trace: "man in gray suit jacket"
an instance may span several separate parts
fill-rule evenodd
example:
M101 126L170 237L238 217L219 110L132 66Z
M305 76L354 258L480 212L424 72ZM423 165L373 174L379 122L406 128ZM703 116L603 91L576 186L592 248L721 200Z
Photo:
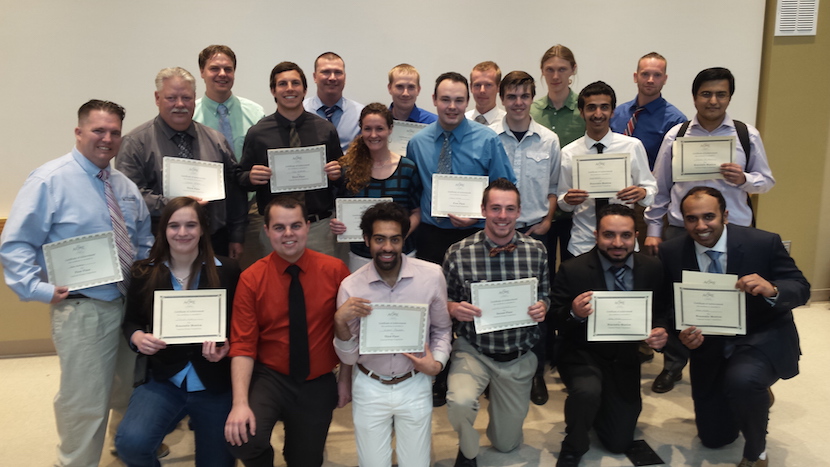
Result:
M792 308L805 304L809 298L810 285L784 248L779 235L755 229L728 224L725 199L718 190L710 187L695 187L686 194L681 203L681 209L687 234L663 243L659 253L667 275L673 282L681 282L683 270L736 274L739 278L735 286L746 293L746 335L730 336L705 336L693 326L679 332L680 341L690 349L690 372L698 435L703 445L710 448L717 448L731 443L742 433L746 442L740 467L766 467L768 463L765 442L771 398L769 389L779 378L788 379L798 374L799 344L792 312Z

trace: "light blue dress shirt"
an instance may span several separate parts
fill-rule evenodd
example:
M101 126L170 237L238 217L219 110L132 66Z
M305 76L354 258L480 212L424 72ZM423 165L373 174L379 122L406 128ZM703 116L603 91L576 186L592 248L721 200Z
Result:
M340 107L333 114L331 122L335 125L339 138L342 151L346 153L351 143L359 132L359 118L364 105L358 103L354 101L341 97L334 106ZM306 98L303 103L306 111L313 113L325 119L324 105L318 96L315 96L310 98Z
M233 141L229 141L233 149L235 158L238 163L241 158L244 141L248 129L265 116L263 107L252 101L232 94L224 103L228 110L228 117L233 135ZM205 96L196 101L195 110L193 120L221 132L219 120L218 103Z

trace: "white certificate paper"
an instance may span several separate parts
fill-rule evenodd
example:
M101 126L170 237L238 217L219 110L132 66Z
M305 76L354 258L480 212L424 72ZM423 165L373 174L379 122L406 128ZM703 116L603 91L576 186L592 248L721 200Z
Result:
M360 228L360 224L363 213L369 208L381 202L392 202L393 198L339 198L335 200L337 219L345 224L346 228L346 233L337 236L337 242L363 242L363 236Z
M166 290L154 292L153 334L168 344L189 344L202 343L206 341L224 342L227 334L226 307L226 289L208 289L206 290L182 290L178 291Z
M618 192L631 184L630 154L590 154L573 157L573 188L587 191L590 198L614 198Z
M58 286L67 286L72 291L122 281L123 277L113 231L107 231L99 233L74 237L43 245L43 250L49 283Z
M734 283L729 286L674 283L675 303L675 314L676 330L682 330L694 325L705 335L746 335L745 293L734 287Z
M481 317L474 317L474 324L477 334L487 333L500 330L538 325L528 314L529 307L536 303L538 282L537 278L529 278L516 280L470 283L471 290L472 304L481 309Z
M417 133L427 126L426 124L404 121L395 121L389 140L389 150L400 155L405 156L408 142Z
M684 137L678 138L673 142L672 173L673 181L696 181L716 179L723 179L720 169L721 164L734 162L736 138L732 136L714 136L710 137Z
M224 165L220 163L166 156L163 159L163 168L162 172L164 196L168 198L183 196L191 196L198 197L206 201L221 200L225 198L224 172Z
M591 300L593 313L587 317L588 341L637 341L647 339L652 328L652 291L594 291Z
M360 354L415 353L424 352L427 335L427 324L428 304L372 303L372 311L368 316L361 318L359 338L359 350Z
M432 174L432 195L431 216L436 217L446 217L450 214L461 217L483 219L481 211L481 204L483 193L489 183L489 178L485 176L474 176L447 174Z
M268 158L268 164L272 171L270 182L271 192L275 193L310 190L328 187L328 179L325 173L326 157L326 149L324 145L297 148L271 149L267 150Z

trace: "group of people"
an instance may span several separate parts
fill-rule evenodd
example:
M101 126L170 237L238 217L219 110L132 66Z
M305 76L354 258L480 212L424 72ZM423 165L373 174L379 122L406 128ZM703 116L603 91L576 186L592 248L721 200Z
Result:
M51 303L52 333L62 372L55 408L60 439L57 466L94 466L99 462L111 406L115 453L129 466L156 466L164 437L187 415L196 440L196 465L273 466L272 430L279 420L285 427L284 459L289 466L321 466L333 410L351 402L360 465L391 466L393 427L399 466L430 465L432 407L444 405L460 442L455 466L476 466L481 434L473 427L483 393L489 399L487 436L495 449L508 453L520 446L529 403L546 403L545 364L557 367L568 392L564 408L566 432L556 465L576 466L588 449L592 427L607 450L618 454L630 449L641 407L640 370L644 347L664 352L664 369L651 386L656 394L671 390L689 359L697 432L704 446L715 448L746 438L741 467L768 466L765 438L773 382L798 374L798 339L791 310L809 299L809 285L775 234L756 230L748 195L767 192L774 184L759 133L725 113L736 84L726 68L710 68L699 72L691 88L697 114L690 120L661 97L668 62L656 52L642 56L633 75L638 91L634 100L617 106L615 91L601 80L572 91L577 64L571 49L558 44L545 52L539 64L548 92L537 100L535 79L525 71L502 72L494 62L480 62L467 77L452 71L437 76L432 97L436 115L416 106L421 77L411 64L392 67L387 88L393 103L361 105L344 97L345 63L337 53L324 52L313 63L317 96L307 97L307 77L297 63L281 62L269 74L276 111L268 116L260 105L232 93L237 57L228 46L212 45L198 55L206 95L197 100L195 78L183 68L165 68L156 75L155 101L160 114L122 137L123 108L110 101L91 100L79 108L75 147L66 155L35 169L23 185L3 231L0 252L7 283L22 299ZM746 292L746 336L704 336L696 327L675 331L672 288L685 270L737 274L736 288ZM229 335L227 341L169 345L152 333L155 290L226 289ZM124 281L75 290L46 280L43 244L112 230ZM642 343L587 341L587 324L593 291L652 291L652 331ZM423 352L360 353L360 320L372 313L372 303L425 304L429 310ZM525 310L532 325L479 333L473 323L484 313L473 298L472 283L535 279L537 299ZM672 181L673 142L682 136L731 136L737 139L734 162L721 165L719 178L695 182ZM269 150L323 146L328 187L274 194ZM222 163L226 193L222 200L164 196L164 157L176 157ZM433 174L478 175L490 179L481 201L481 217L433 216ZM574 165L579 155L628 154L630 185L606 199L574 186ZM347 225L335 217L336 198L391 198L364 211L359 228L363 242L338 243L335 236L347 233ZM398 155L388 145L396 120L426 124ZM466 111L472 93L476 108Z

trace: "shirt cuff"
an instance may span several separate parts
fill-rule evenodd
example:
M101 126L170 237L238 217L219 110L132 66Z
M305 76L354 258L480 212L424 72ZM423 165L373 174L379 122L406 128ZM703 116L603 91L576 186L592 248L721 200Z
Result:
M357 336L353 336L348 340L342 340L336 337L334 339L334 346L338 349L344 352L351 353L357 348L358 344L357 339L356 341Z

